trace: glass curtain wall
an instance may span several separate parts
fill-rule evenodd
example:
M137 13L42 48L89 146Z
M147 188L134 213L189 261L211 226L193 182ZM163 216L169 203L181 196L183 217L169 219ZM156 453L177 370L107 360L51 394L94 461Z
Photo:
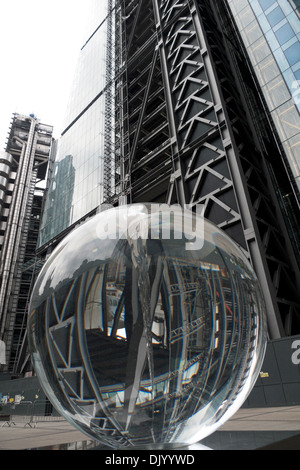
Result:
M58 144L58 149L50 185L47 196L40 234L39 246L42 246L99 206L103 201L103 177L105 130L105 115L106 109L105 90L107 83L106 67L108 18L108 6L110 2L106 0L100 2L93 0L92 5L88 31L86 37L86 41L82 47L65 117L64 130Z
M300 105L300 40L299 2L284 0L227 0L235 19L260 84L273 119L298 189L300 190L300 121L299 117Z

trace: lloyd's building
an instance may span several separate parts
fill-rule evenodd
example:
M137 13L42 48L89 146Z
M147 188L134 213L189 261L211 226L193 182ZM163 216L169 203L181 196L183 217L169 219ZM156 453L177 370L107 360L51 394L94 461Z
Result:
M281 0L110 0L102 2L95 0L93 5L87 38L82 48L65 121L65 128L59 141L56 159L51 166L38 247L39 257L46 258L70 230L94 215L104 203L115 205L149 202L196 206L202 203L205 217L217 225L243 249L255 270L262 287L267 308L269 338L272 343L267 358L271 368L282 338L291 341L300 334L300 220L299 216L300 166L300 80L299 7L297 1ZM297 376L289 390L290 396L299 395L300 380ZM292 374L293 363L288 359Z

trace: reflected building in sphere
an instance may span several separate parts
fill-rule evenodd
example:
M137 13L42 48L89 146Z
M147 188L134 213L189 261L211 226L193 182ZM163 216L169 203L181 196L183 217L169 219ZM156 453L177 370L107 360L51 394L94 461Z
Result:
M256 381L261 368L266 342L265 307L255 273L240 249L216 226L189 211L184 211L178 206L171 209L154 205L134 204L103 211L67 236L47 260L36 282L31 299L28 320L29 343L35 369L46 394L58 412L86 435L116 449L183 447L197 442L216 430L242 405ZM184 218L185 224L184 234L181 227ZM139 238L135 235L139 226Z
M296 3L291 1L235 0L218 1L206 0L111 0L94 3L90 29L82 49L67 114L65 128L60 139L57 158L53 168L53 178L48 190L38 249L39 256L46 257L66 234L79 224L95 214L102 203L117 205L145 202L187 205L193 209L199 204L203 204L205 217L215 224L237 243L250 261L261 284L267 309L269 337L273 339L300 333L299 184L299 105L297 97L299 75L298 62L299 17Z

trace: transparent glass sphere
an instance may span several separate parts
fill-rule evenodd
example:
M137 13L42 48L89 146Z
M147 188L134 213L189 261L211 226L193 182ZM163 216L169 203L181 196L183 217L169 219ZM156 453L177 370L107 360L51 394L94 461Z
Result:
M46 262L36 282L32 296L28 323L29 343L35 370L48 397L60 414L89 437L114 448L158 448L187 445L198 442L221 426L244 403L258 376L265 351L265 308L259 284L251 266L242 252L220 229L200 216L176 207L136 204L103 211L76 229L63 240Z

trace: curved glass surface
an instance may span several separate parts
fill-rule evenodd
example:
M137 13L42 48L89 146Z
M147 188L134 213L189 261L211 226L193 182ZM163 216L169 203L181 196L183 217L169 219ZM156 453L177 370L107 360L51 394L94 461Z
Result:
M99 214L66 237L49 258L39 276L31 299L28 333L34 366L46 394L58 411L75 426L90 437L115 448L157 448L196 443L217 429L243 404L254 384L260 370L265 348L265 312L260 287L251 266L238 247L212 223L179 208L159 208L149 205L135 205L109 209Z

